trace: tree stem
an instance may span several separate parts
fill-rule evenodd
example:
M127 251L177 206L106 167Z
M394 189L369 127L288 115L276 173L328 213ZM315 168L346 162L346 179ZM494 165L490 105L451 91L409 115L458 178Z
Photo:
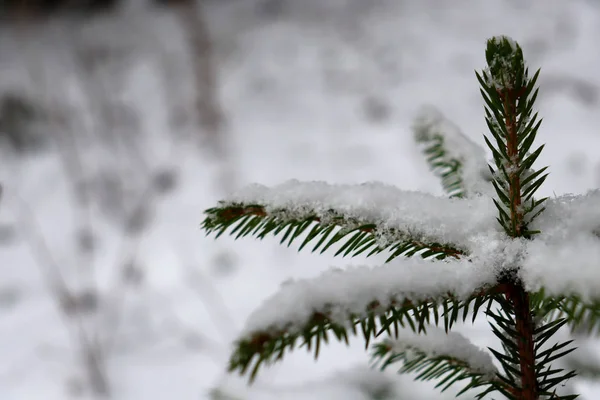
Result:
M519 355L521 376L521 386L518 398L524 400L538 400L539 396L538 393L537 380L535 368L534 329L535 329L530 308L529 294L525 291L521 284L511 284L507 292L507 297L512 302L515 316L516 324L515 328L518 334L517 345Z
M506 293L507 297L512 303L515 316L515 327L518 334L517 345L519 355L521 376L521 383L519 399L526 400L538 400L537 380L535 366L534 329L533 317L531 312L529 295L520 282L516 282L509 285ZM513 231L513 237L522 237L523 215L521 208L521 186L519 170L520 164L518 149L518 140L516 106L519 95L519 88L515 89L504 89L500 95L503 101L506 127L508 134L506 140L509 169L509 190L511 202L511 216Z
M518 149L518 135L516 123L516 102L518 96L514 90L510 89L506 89L501 95L504 103L505 118L505 122L508 134L507 139L507 153L509 157L510 172L509 173L509 190L511 201L511 217L514 237L519 237L523 234L521 230L523 219L523 212L520 210L522 201L521 196L521 187L519 170L520 164Z

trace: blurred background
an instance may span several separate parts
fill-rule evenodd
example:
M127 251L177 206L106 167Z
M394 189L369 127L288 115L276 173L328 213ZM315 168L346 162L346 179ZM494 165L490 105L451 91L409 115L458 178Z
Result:
M353 184L375 180L441 195L441 188L416 147L410 129L415 112L424 104L433 104L479 145L486 127L475 71L484 67L484 40L494 35L509 34L521 44L531 69L542 67L538 108L545 119L537 140L548 143L538 162L551 168L541 195L580 193L600 186L600 2L589 0L418 0L0 0L0 375L0 399L146 399L432 399L453 397L453 393L441 395L428 384L414 384L411 377L370 371L362 340L352 340L350 348L336 343L323 350L317 363L303 351L296 351L280 363L263 371L255 385L247 388L245 379L225 374L230 348L249 314L287 279L315 276L331 265L382 263L382 259L344 260L279 246L277 239L212 239L199 230L204 210L228 193L253 181L271 186L291 178ZM592 376L572 382L587 400L600 399L600 386ZM487 324L461 327L481 347L493 342ZM585 355L600 354L594 341Z

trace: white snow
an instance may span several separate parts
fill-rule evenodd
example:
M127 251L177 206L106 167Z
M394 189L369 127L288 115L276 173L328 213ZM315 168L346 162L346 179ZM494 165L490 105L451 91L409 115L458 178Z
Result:
M429 357L436 357L445 356L457 359L463 361L469 365L471 370L482 374L492 378L497 373L497 369L494 364L490 353L472 344L470 340L463 335L459 333L451 331L447 333L443 329L432 326L427 328L426 333L418 334L405 330L400 331L397 338L390 339L386 339L385 343L391 347L392 351L397 354L406 352L412 350L422 353Z
M489 195L493 194L493 189L490 179L490 174L487 163L485 150L466 136L457 125L447 118L435 107L431 105L426 105L419 110L413 125L414 134L417 142L428 142L433 140L437 137L441 137L444 143L445 154L442 161L449 163L453 160L459 160L462 164L461 174L464 188L469 196L477 193Z
M551 175L540 190L546 195L584 192L599 185L600 115L597 111L599 6L588 0L529 2L483 1L475 0L400 2L393 0L324 2L320 0L287 1L279 16L258 17L257 4L277 3L250 0L213 2L210 17L219 61L220 93L230 130L232 166L240 184L259 182L272 185L290 178L346 183L380 180L407 189L441 194L438 180L430 174L414 144L409 126L420 103L433 103L482 145L479 134L487 132L482 113L483 105L472 70L482 68L485 38L504 32L519 39L527 60L543 67L538 105L544 123L537 140L547 143L538 165L551 165ZM280 247L277 240L217 241L205 237L198 229L202 209L213 206L222 195L218 182L219 172L206 152L199 152L188 143L172 152L176 139L197 131L185 122L196 106L191 101L194 89L179 29L175 27L173 15L142 12L117 18L114 24L105 19L86 22L73 29L57 20L52 29L38 32L39 41L16 38L0 26L0 88L23 91L68 113L83 117L74 130L85 144L91 135L86 96L82 94L70 47L82 34L104 43L103 35L125 52L108 62L116 68L98 65L104 89L127 92L127 106L137 113L148 137L137 148L150 169L163 165L178 167L180 188L156 204L155 223L130 253L147 278L139 289L118 287L120 233L98 217L94 229L101 246L93 259L106 309L115 306L124 315L117 327L97 318L95 334L114 337L116 351L106 355L114 399L203 399L224 373L230 346L247 316L286 279L313 276L329 266L331 258ZM67 280L88 283L86 270L76 265L72 243L73 207L63 170L55 166L54 155L32 156L17 160L0 153L0 180L5 189L0 208L3 236L11 226L18 232L0 246L1 337L0 388L3 400L66 400L70 391L84 386L79 400L94 398L85 388L85 373L79 361L78 346L67 333L19 228L13 193L27 201ZM295 390L305 382L312 383L347 365L368 363L362 340L354 340L350 346L330 344L316 362L303 352L292 352L283 362L261 372L255 385L265 383L283 388L271 397L239 384L235 399L293 398L314 399L317 393ZM211 316L211 305L201 300L209 288L220 294L236 324L220 329ZM399 376L407 384L398 399L448 399L430 387ZM106 152L109 156L86 146L85 164L93 170L120 163L121 155ZM365 120L362 104L368 95L387 105L388 117L375 124ZM569 84L553 87L553 76L568 82L579 79L592 96L589 104L578 96L579 88ZM481 347L493 342L486 322L456 328L481 332ZM336 385L341 390L323 390L323 399L347 399L355 391ZM596 399L600 388L574 381L587 400ZM189 268L200 274L202 286L193 288L186 272ZM568 167L568 159L573 156L585 161L576 175ZM229 274L217 273L223 259L232 260ZM167 122L167 111L178 110L175 120L184 130ZM140 47L119 46L123 41ZM92 22L98 28L86 32ZM405 391L419 386L418 393ZM508 252L511 246L498 242Z
M390 185L374 182L352 185L329 184L324 182L301 182L293 180L270 188L260 185L251 185L227 198L221 205L225 206L239 204L264 206L268 215L275 216L284 220L301 220L315 215L325 221L331 217L329 210L334 210L350 220L356 222L356 226L375 223L385 236L386 230L395 229L413 239L429 243L453 244L460 249L470 249L473 240L482 233L490 232L499 232L500 228L495 220L496 210L490 198L479 196L467 199L450 199L419 192L402 190ZM394 242L398 242L398 237L390 235L387 239Z
M576 234L563 243L550 244L541 240L533 243L528 247L528 254L524 261L520 274L528 290L534 291L544 288L548 295L577 295L586 300L598 300L600 296L600 276L598 269L600 258L600 240L592 235Z
M332 269L314 278L286 282L279 291L268 299L250 316L244 329L244 335L268 331L279 332L284 329L291 333L300 331L316 312L325 313L333 322L347 325L350 315L365 315L369 306L377 301L383 310L387 309L395 302L401 303L405 300L416 302L443 299L450 293L460 299L465 299L477 290L494 283L496 270L488 265L464 260L435 262L416 258L410 259L396 259L387 264L373 268L369 267L350 267L346 270Z
M535 238L550 243L560 243L568 240L577 234L585 234L600 235L600 190L596 189L581 195L568 194L553 198L550 198L544 203L545 211L537 217L531 225L531 228L541 230L542 234Z
M545 211L532 223L531 227L542 231L527 247L527 253L520 273L529 289L536 290L544 287L548 294L577 294L586 299L598 299L600 295L600 275L597 270L600 263L600 190L595 190L579 196L567 195L547 200Z

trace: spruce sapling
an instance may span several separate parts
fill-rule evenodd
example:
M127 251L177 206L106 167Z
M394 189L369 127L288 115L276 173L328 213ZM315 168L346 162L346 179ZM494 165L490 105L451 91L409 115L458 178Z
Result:
M440 119L424 117L416 125L417 140L422 142L434 172L439 175L451 198L401 190L381 183L346 185L291 181L272 188L255 185L242 190L207 211L202 228L218 237L227 231L237 238L249 235L261 238L271 235L280 237L282 244L300 243L300 250L311 244L312 251L334 249L336 255L349 256L387 254L387 263L378 267L353 267L328 271L316 278L289 282L251 315L231 357L228 370L248 374L252 381L262 365L277 361L297 346L303 346L317 358L324 343L332 339L347 342L350 335L363 336L367 348L372 341L373 359L385 368L402 361L399 372L418 372L417 380L436 380L443 390L456 384L461 386L459 394L474 389L480 399L497 392L512 400L575 399L576 393L559 394L557 389L576 374L556 367L556 363L573 351L572 340L558 341L555 335L562 326L597 328L600 324L600 275L596 271L600 257L600 191L551 199L534 196L547 177L546 167L533 168L544 146L534 145L541 122L533 108L538 92L536 85L540 70L530 76L520 45L503 35L488 40L486 51L487 68L476 74L485 106L485 120L490 133L483 138L494 157L490 166L464 156L478 149L464 144L457 135L432 134ZM501 348L481 349L451 330L456 323L486 317L493 334L500 340Z

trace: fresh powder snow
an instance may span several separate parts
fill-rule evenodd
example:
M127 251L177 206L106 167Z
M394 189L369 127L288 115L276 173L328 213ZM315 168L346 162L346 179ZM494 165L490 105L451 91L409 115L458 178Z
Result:
M404 330L399 331L398 336L392 339L386 339L385 343L390 346L394 353L399 353L414 350L423 353L429 357L444 356L451 357L463 361L470 366L471 370L493 378L498 371L494 364L490 353L474 345L463 335L459 333L451 331L447 333L443 329L432 326L427 328L427 332L422 334L417 334L410 331Z
M527 254L520 273L529 290L538 290L543 287L549 295L576 294L586 299L598 299L600 295L600 276L598 269L600 258L600 190L595 190L579 196L567 195L548 200L545 205L546 209L532 224L532 228L541 230L540 234L536 236L534 241L527 246Z
M304 180L323 179L336 184L379 179L406 188L430 192L439 191L439 182L424 168L414 168L421 155L415 152L409 127L416 107L426 101L436 104L478 143L484 143L476 135L487 132L482 114L483 104L472 72L483 65L484 38L503 32L520 39L528 58L532 53L543 68L540 96L544 124L537 137L547 145L541 157L551 161L552 173L540 191L546 195L583 192L600 184L598 118L597 106L582 102L576 83L579 79L591 92L600 82L597 70L600 54L597 50L598 5L588 0L528 2L526 9L505 1L456 0L447 6L438 0L360 2L286 1L287 8L261 20L255 6L266 1L216 2L207 16L214 34L220 93L230 132L233 166L241 184L259 181L271 185L294 176ZM160 12L93 19L63 27L60 19L35 32L42 41L16 38L3 30L0 42L1 88L23 89L28 95L75 115L75 130L84 143L93 129L77 65L72 62L73 52L117 48L117 57L97 60L98 73L111 98L124 92L127 109L139 114L145 135L151 136L136 149L151 166L172 165L179 167L181 187L160 203L155 216L157 223L133 253L148 279L141 290L128 290L125 302L119 300L121 291L105 277L117 274L119 235L99 220L94 229L101 246L94 261L98 270L102 310L116 307L124 316L119 327L95 317L93 335L115 337L117 351L107 354L107 369L114 399L206 399L209 392L225 375L229 344L239 333L239 324L220 334L184 272L188 263L202 275L202 288L214 288L228 304L231 318L240 323L285 279L326 269L331 259L280 247L277 240L216 243L198 231L199 214L223 195L211 182L218 176L209 157L187 144L168 158L175 136L198 133L175 128L166 121L169 110L192 109L194 86L180 32L171 16ZM17 226L17 241L0 244L2 295L0 334L3 338L0 387L3 399L31 399L64 400L72 395L91 400L80 359L79 344L69 336ZM48 168L48 156L28 156L16 165L2 152L0 174L5 195L0 206L3 229L18 216L10 196L16 193L28 202L59 260L66 279L79 281L84 269L68 267L77 254L70 250L73 203L59 168ZM251 388L243 376L233 398L242 400L289 399L364 399L343 382L322 391L314 387L348 365L368 363L362 339L351 340L351 347L331 342L317 361L303 352L294 352L276 367L265 370ZM411 375L392 375L391 379L404 382L399 399L451 399L454 393L440 394L432 382L413 382ZM358 108L366 95L374 95L390 108L389 119L376 125L368 122ZM218 254L226 250L239 268L226 275L212 274ZM543 277L544 265L536 267L544 279L559 283L578 265L574 259ZM575 380L585 400L595 400L600 387L591 381ZM118 159L113 152L107 161L90 148L85 154L93 170ZM575 155L584 167L576 176L565 167L565 160ZM481 319L460 329L489 334L487 322ZM269 396L257 388L260 382L282 389ZM93 37L96 48L80 47L81 38ZM189 346L188 330L200 337L199 346ZM194 258L181 260L174 256L182 247ZM12 287L18 292L15 304L5 302ZM498 242L490 246L501 246L509 253L509 244ZM357 20L354 5L365 11ZM556 79L563 79L567 84L555 87ZM494 345L492 336L480 344ZM134 49L122 41L138 43ZM65 27L63 36L52 35Z
M264 207L267 214L284 220L302 220L311 216L316 216L324 222L331 217L331 209L344 216L347 220L356 221L356 227L373 223L384 232L391 229L399 231L413 239L452 245L461 249L472 250L474 240L484 232L501 232L495 218L497 211L491 199L483 196L477 196L467 199L450 199L419 192L402 190L390 185L374 182L357 185L330 184L323 182L300 182L296 180L292 180L270 188L260 185L251 185L234 194L220 205L260 205ZM390 240L397 242L398 237L389 237Z
M377 301L383 309L390 307L393 302L401 303L405 300L416 302L446 298L449 292L459 299L464 299L472 295L475 291L495 283L496 277L495 269L468 260L434 261L413 258L409 259L396 259L386 265L375 267L350 267L346 270L332 269L314 278L286 282L278 292L264 302L248 319L243 335L251 335L257 332L278 332L285 330L290 333L301 331L316 312L324 313L334 322L346 325L351 315L366 315L368 307Z

